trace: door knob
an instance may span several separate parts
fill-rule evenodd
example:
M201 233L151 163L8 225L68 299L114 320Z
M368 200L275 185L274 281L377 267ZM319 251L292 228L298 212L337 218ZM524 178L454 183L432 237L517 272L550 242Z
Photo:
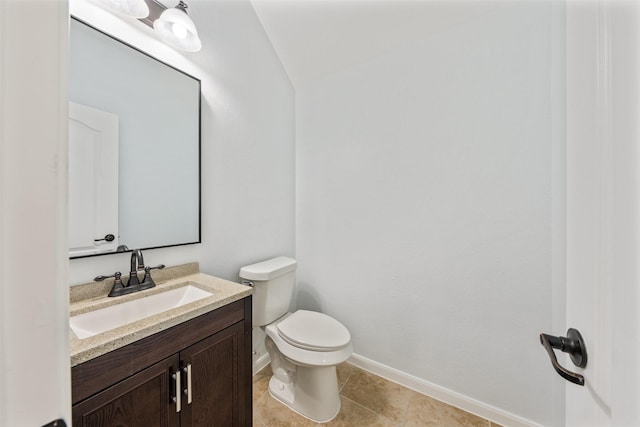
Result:
M571 328L567 332L567 337L556 336L552 336L544 333L540 334L540 341L546 350L550 358L553 367L560 376L573 383L584 386L584 379L583 375L569 371L558 363L555 353L553 349L558 349L569 354L572 361L578 367L584 368L587 363L587 358L586 347L581 335L578 330Z
M103 237L105 238L99 239L94 239L94 242L98 242L103 241L111 242L111 241L115 240L115 236L112 234L108 234Z

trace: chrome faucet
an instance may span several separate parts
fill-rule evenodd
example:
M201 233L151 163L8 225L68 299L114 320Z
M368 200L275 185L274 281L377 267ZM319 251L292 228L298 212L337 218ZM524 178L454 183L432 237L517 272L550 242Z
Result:
M115 278L113 286L108 296L110 297L123 295L155 287L155 284L151 276L151 270L165 268L165 265L161 264L155 267L151 267L145 266L142 251L139 249L134 249L131 254L130 273L129 278L126 285L121 282L121 273L117 271L114 275L108 276L98 276L93 280L100 281L110 278ZM138 277L138 270L144 270L145 274L141 283Z

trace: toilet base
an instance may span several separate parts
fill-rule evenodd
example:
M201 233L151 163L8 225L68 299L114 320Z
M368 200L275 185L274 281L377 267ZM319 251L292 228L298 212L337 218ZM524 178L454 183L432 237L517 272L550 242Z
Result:
M276 376L272 376L269 383L269 391L271 396L302 416L318 423L325 423L330 421L338 415L341 407L335 366L323 367L311 367L296 365L295 381L287 383L282 382Z

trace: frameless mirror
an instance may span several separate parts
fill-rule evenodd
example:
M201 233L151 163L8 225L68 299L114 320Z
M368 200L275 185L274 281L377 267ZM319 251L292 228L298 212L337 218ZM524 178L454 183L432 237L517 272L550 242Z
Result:
M69 251L71 258L105 254L137 248L151 248L200 243L200 81L74 18L70 27L69 136Z

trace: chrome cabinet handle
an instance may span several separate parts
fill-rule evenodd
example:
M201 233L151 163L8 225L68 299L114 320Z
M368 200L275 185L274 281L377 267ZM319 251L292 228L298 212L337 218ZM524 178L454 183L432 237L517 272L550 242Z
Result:
M571 382L584 387L584 376L568 370L559 364L555 355L554 348L570 354L570 358L575 365L582 368L586 367L587 359L586 347L581 335L578 330L571 328L567 332L567 337L558 337L549 335L544 333L540 334L540 341L546 350L550 358L553 367L559 375Z
M181 395L180 391L181 387L181 374L180 370L179 370L172 374L172 377L174 381L175 390L175 394L172 400L176 405L176 411L178 414L181 410Z
M183 391L184 393L187 397L187 404L191 404L192 402L192 379L191 381L192 375L191 377L192 366L191 364L187 364L187 366L183 368L183 372L186 374L186 378L187 386Z

